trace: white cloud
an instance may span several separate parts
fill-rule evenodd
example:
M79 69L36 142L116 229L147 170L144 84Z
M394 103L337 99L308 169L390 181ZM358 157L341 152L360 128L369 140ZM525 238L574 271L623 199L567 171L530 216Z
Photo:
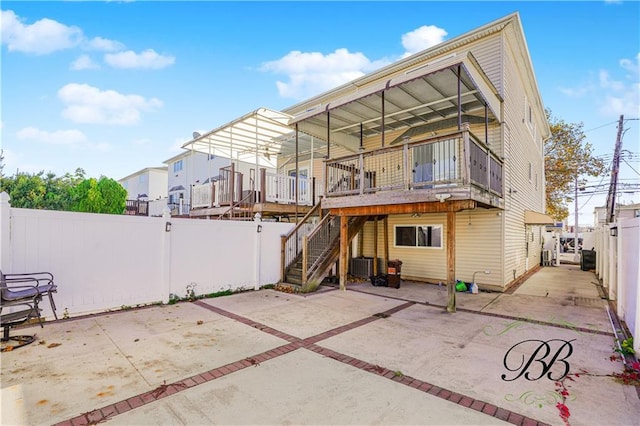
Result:
M154 49L148 49L140 53L136 53L130 50L124 51L125 45L118 41L98 36L90 39L84 35L83 30L75 26L68 26L57 21L46 18L41 19L32 24L27 24L11 10L1 12L1 43L7 45L9 52L19 52L43 55L66 49L79 48L88 51L115 52L105 54L104 61L109 65L115 68L129 69L133 68L152 69L159 69L175 64L175 57L159 54ZM93 69L98 67L85 56L81 56L69 66L73 70Z
M402 35L402 44L406 51L402 57L406 57L441 43L445 40L445 38L448 33L443 29L433 25L425 25Z
M640 53L638 53L635 58L635 62L631 59L624 58L619 61L620 66L627 71L633 75L628 77L636 80L640 78L639 73L640 75Z
M288 80L275 82L281 97L301 100L336 87L358 78L371 71L376 70L391 63L396 59L385 57L373 60L360 52L351 52L346 48L339 48L331 53L291 51L280 59L263 63L259 70L285 75ZM440 43L444 40L447 33L444 29L431 25L421 27L402 35L402 43L405 50L404 57Z
M600 110L601 114L605 116L613 116L626 115L634 117L640 116L640 83L636 83L631 85L619 94L610 94L605 95L604 100L601 105Z
M74 26L68 26L47 18L41 19L30 25L24 23L17 17L13 11L1 11L1 33L2 43L7 45L8 51L13 51L36 54L46 54L61 50L72 48L78 46L81 42L83 38L82 30Z
M71 83L64 86L58 92L59 99L67 105L62 113L63 117L75 123L130 125L139 122L143 111L152 111L162 107L162 101L156 98L147 99L139 95L122 94L112 90L103 90L84 84Z
M105 54L104 59L106 63L115 68L128 69L132 69L136 68L141 69L160 69L171 65L175 63L175 57L159 54L152 49L148 49L139 54L130 50L128 51L115 53Z
M87 41L85 45L86 49L91 50L103 51L108 52L114 52L122 50L125 48L124 44L114 40L111 40L100 37L95 37L92 39Z
M583 98L592 103L603 117L616 117L620 115L626 115L636 117L640 115L640 52L632 59L624 58L618 61L619 68L601 69L597 72L589 72L588 81L581 86L571 87L562 87L558 90L570 98Z
M81 131L75 129L69 130L61 130L52 132L46 131L33 127L27 127L20 130L16 133L17 138L21 140L33 140L47 144L58 145L74 145L86 142L87 138Z
M620 81L612 80L609 72L605 70L600 70L599 74L599 78L600 86L605 89L610 89L615 91L619 91L624 89L624 84Z
M589 84L581 87L571 88L564 88L562 87L558 89L564 94L570 97L581 98L592 92L594 88L592 84Z
M94 69L98 69L101 67L94 62L88 55L83 55L78 57L75 61L71 63L70 68L72 70L81 70Z
M49 145L60 147L65 147L75 152L86 150L98 152L102 153L110 151L112 148L110 144L103 142L94 143L89 141L85 134L81 131L76 129L67 130L49 131L42 130L34 127L26 127L15 133L18 140L29 141L33 141Z
M602 115L609 116L628 115L634 117L640 116L640 52L632 59L623 58L619 62L620 69L627 73L626 80L617 80L612 78L610 72L602 69L599 74L600 85L603 91L603 96L601 100L599 110Z
M365 55L359 52L351 53L346 49L342 48L326 55L319 52L308 52L292 51L280 59L264 63L260 69L266 71L287 75L289 79L287 82L280 81L276 82L280 96L287 98L302 99L330 89L362 76L372 63Z

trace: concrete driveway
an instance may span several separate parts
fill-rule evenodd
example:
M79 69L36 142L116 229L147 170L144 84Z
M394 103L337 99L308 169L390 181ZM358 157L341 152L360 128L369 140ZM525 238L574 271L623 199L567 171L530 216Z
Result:
M605 301L600 298L593 274L566 265L542 269L511 294L483 293L458 293L458 313L445 313L446 288L406 282L399 289L375 287L368 283L351 283L346 292L327 287L307 297L266 290L173 305L148 307L47 323L44 328L30 327L12 330L12 334L37 334L38 342L2 355L2 424L218 424L565 424L558 406L568 409L570 425L640 424L640 399L636 388L616 383L610 375L623 369L620 359L612 361L614 339Z

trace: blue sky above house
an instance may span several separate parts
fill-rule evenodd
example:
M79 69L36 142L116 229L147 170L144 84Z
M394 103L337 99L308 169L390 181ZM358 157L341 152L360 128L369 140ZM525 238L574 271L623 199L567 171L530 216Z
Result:
M51 171L59 175L82 168L91 176L103 175L118 179L146 167L157 166L177 153L194 131L208 131L260 107L282 109L432 45L457 36L518 10L520 14L543 102L557 116L569 122L583 122L588 140L599 155L613 154L618 116L640 117L639 27L640 3L608 1L568 2L93 2L2 2L1 118L2 146L5 158L5 173ZM640 183L638 120L625 122L624 148L637 155L621 165L621 182ZM593 206L604 204L604 196L580 197L580 223L592 224ZM621 195L621 202L640 202L640 193ZM590 179L589 184L608 183L609 178Z

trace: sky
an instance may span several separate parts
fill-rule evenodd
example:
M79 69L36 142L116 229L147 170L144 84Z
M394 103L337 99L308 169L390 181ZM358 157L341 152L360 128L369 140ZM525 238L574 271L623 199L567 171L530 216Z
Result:
M494 2L478 1L344 2L290 2L47 1L1 1L1 71L0 126L5 173L51 171L60 176L82 167L88 176L120 179L147 167L162 166L164 161L181 152L181 145L191 139L193 131L207 132L260 107L281 110L402 58L517 11L521 19L543 103L557 117L571 123L581 123L595 154L611 162L620 114L625 116L623 144L624 158L620 170L620 183L640 184L640 70L640 1ZM605 204L606 195L581 195L578 199L580 224L593 224L593 206ZM640 192L620 194L619 203L640 202ZM609 185L609 176L588 179L586 186ZM573 223L574 204L570 205L569 223Z

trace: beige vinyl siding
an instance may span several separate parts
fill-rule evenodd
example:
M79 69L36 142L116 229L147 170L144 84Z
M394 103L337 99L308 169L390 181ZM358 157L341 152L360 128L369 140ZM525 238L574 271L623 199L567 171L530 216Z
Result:
M422 214L419 218L408 215L389 215L388 231L389 259L400 259L403 263L401 273L404 279L413 279L430 282L446 282L447 271L446 244L446 214ZM504 278L502 270L502 216L496 208L491 210L470 210L457 213L456 218L456 278L470 282L475 271L491 270L491 275L477 274L476 278L478 283L487 288L498 289L504 286ZM394 225L442 225L443 248L394 247ZM362 255L366 257L374 257L374 221L368 221L361 232L362 240ZM383 220L378 220L378 258L384 258L384 232Z
M504 253L505 263L504 267L505 279L507 283L520 276L539 262L539 254L541 249L539 237L532 242L529 236L531 232L538 233L533 227L524 225L524 211L528 209L543 212L544 204L543 198L544 185L539 181L536 190L535 175L542 176L543 162L540 140L527 124L527 99L533 99L533 95L527 92L522 65L518 67L519 53L514 50L513 30L510 26L506 31L504 59L504 138L506 161L504 181L505 185L505 228ZM529 163L531 163L532 179L529 179Z
M401 272L403 279L413 279L430 282L446 282L447 271L446 246L446 214L423 214L419 217L413 217L409 215L389 215L388 224L389 259L398 259L403 262ZM442 225L442 248L408 247L394 247L394 225ZM374 221L368 221L361 232L362 239L363 257L373 257L374 249ZM378 220L378 258L384 258L384 232L383 220Z
M502 267L502 215L499 209L474 209L460 212L456 214L456 268L455 272L456 278L461 279L466 282L472 282L473 272L489 270L491 274L487 275L480 273L476 274L476 281L482 287L499 288L504 286L504 279Z
M470 50L473 55L484 72L495 87L500 95L503 96L502 73L502 65L503 38L502 33L498 33L483 39L470 45Z

